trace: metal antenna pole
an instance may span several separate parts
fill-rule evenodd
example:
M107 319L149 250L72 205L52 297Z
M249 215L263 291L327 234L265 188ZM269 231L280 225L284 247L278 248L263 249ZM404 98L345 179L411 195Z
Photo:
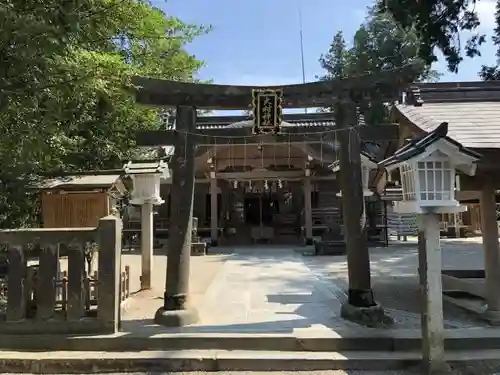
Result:
M302 78L302 82L305 83L305 68L304 57L303 38L302 15L300 5L298 11L299 20L300 40L300 48L301 58ZM307 108L305 108L305 112L307 115Z

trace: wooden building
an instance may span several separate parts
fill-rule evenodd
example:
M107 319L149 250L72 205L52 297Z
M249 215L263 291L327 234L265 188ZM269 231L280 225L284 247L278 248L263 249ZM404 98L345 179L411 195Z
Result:
M198 148L196 156L196 178L193 215L198 218L198 233L205 238L217 238L219 242L234 244L248 244L262 241L276 243L300 243L303 239L310 240L319 236L328 228L336 225L343 226L341 198L337 196L340 190L338 176L329 166L338 159L335 125L332 113L286 114L280 128L287 133L307 133L308 129L319 128L325 131L324 143L292 142L279 142L218 145ZM197 130L212 129L224 129L224 138L230 137L245 128L251 129L255 123L246 116L235 116L213 117L198 117ZM370 197L366 205L373 241L386 242L386 224L383 201L377 197ZM170 181L163 181L160 192L166 203L156 208L155 223L157 235L168 232L170 216ZM129 210L127 227L139 230L140 225L140 209ZM372 142L364 142L365 151L374 154L379 150L379 144ZM172 155L173 147L163 147L163 155Z
M114 174L108 175L92 175L70 176L55 178L44 181L40 188L41 194L43 227L52 228L75 227L92 227L97 226L99 219L110 214L112 209L115 205L116 198L125 192L125 187L121 180L120 175Z
M457 191L457 199L468 206L468 210L464 214L454 215L443 215L442 228L449 232L456 232L460 231L462 235L480 235L483 230L480 197L485 179L490 182L494 191L500 188L500 82L454 82L452 83L430 83L416 84L403 95L401 102L395 105L392 110L392 120L400 125L400 139L397 145L393 144L387 152L391 152L404 144L405 140L421 135L433 130L442 122L448 122L448 136L462 145L481 154L482 158L478 166L478 174L474 177L458 176L456 185ZM379 176L378 185L379 190L383 187L386 176ZM397 176L391 177L397 181ZM497 196L496 201L500 202Z

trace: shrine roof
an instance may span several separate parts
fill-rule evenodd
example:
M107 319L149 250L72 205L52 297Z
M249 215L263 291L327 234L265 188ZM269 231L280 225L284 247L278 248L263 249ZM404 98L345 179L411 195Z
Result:
M423 132L431 132L438 128L442 122L448 122L448 137L469 148L480 149L490 148L495 149L500 149L500 82L496 81L487 82L422 83L414 85L405 93L401 104L395 105L394 111L395 115L406 119Z
M283 117L283 127L298 127L334 127L335 123L333 119L333 113L325 112L318 113L312 113L308 114L304 113L292 114L285 114ZM249 127L253 126L251 117L243 115L239 116L200 116L197 120L197 129L216 129L220 128L233 129L249 126Z
M61 177L48 179L44 181L40 184L39 189L46 190L54 189L75 188L89 189L94 188L109 188L116 184L120 178L120 174L102 174L100 175L92 175L70 176Z
M439 141L443 141L455 147L459 153L469 156L472 160L477 160L482 156L471 149L465 147L461 144L447 135L448 131L448 123L444 122L439 125L439 126L429 133L419 138L410 140L407 144L399 149L390 157L378 163L380 167L388 168L409 160L426 152L429 147Z

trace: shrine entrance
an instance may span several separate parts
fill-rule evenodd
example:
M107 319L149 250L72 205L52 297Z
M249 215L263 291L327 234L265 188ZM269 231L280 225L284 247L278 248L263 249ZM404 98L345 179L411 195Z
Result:
M277 194L263 192L261 193L254 193L248 194L245 198L245 224L252 226L273 226L275 216L279 214L279 202Z
M191 245L191 230L195 187L197 180L197 162L201 156L208 162L204 180L210 185L211 213L218 212L218 192L224 198L231 189L225 181L238 180L267 180L279 178L298 182L303 197L304 227L306 244L312 243L312 186L320 181L328 181L329 176L320 174L323 166L318 166L317 150L339 145L340 170L349 173L340 173L339 184L341 191L349 276L348 305L361 308L376 306L371 288L369 255L362 227L364 211L360 148L361 141L395 140L399 138L397 125L379 123L375 126L363 126L359 108L366 107L373 101L390 103L398 99L400 93L415 77L419 67L411 65L399 69L391 70L372 76L263 88L176 82L138 77L132 80L137 102L146 105L176 108L176 116L174 129L142 132L137 135L137 144L143 146L174 146L169 165L172 175L170 188L171 198L170 211L175 218L170 224L164 305L155 314L155 322L162 325L175 326L190 324L197 320L197 313L188 305L189 268ZM200 127L197 120L197 109L248 110L249 104L253 104L253 115L249 122L251 126L234 126L221 128ZM333 108L334 112L328 114L333 122L332 126L287 126L283 108ZM253 152L264 150L259 159L266 161L264 170L229 168L221 167L229 160L217 162L216 150L247 150L249 145ZM286 171L264 152L276 144L308 150L302 159L292 162ZM211 214L210 231L214 246L219 238L219 217ZM256 201L243 199L239 207L243 209L243 223L245 206L253 206Z

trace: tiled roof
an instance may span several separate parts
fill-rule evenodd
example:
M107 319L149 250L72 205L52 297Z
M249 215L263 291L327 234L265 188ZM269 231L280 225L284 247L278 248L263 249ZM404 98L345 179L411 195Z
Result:
M479 149L484 148L500 148L500 82L461 82L455 83L419 84L413 87L406 95L404 102L395 106L396 111L425 132L430 132L434 130L443 122L448 122L448 136L466 147Z
M335 124L332 113L325 112L323 113L319 113L301 114L303 113L285 114L283 117L283 127L300 127L323 126L331 127L336 125ZM212 129L248 127L252 126L251 117L242 115L244 116L200 116L197 120L197 129Z

